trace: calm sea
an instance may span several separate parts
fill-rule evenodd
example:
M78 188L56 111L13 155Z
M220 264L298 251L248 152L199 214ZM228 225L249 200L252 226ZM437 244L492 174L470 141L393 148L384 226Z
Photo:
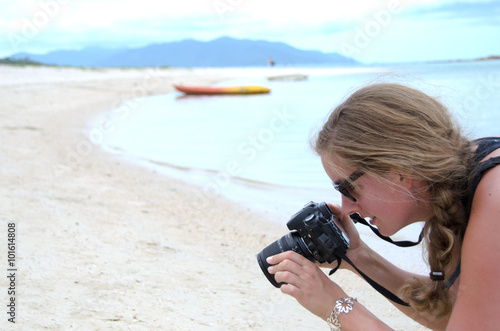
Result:
M103 116L98 121L112 120L113 130L104 137L103 147L111 152L125 154L132 160L157 169L161 172L200 186L199 195L193 197L193 206L203 208L214 196L222 195L275 215L289 215L311 200L339 203L341 197L333 189L321 166L319 159L311 150L310 142L332 108L357 88L373 82L396 82L416 87L438 98L447 105L472 137L500 134L500 61L481 62L419 64L402 66L390 66L346 69L335 75L309 75L305 81L269 81L264 77L227 81L218 85L263 85L272 89L271 94L246 96L186 96L179 93L148 97L133 101L133 107L127 103ZM302 74L308 70L297 68L296 73Z

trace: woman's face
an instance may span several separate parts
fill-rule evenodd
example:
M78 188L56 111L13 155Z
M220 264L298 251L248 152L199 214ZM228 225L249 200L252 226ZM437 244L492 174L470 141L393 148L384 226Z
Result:
M355 188L347 186L347 190L356 200L355 202L342 194L342 212L349 215L358 212L364 218L368 217L372 219L370 223L376 226L383 235L387 236L391 236L408 225L420 221L427 220L429 216L429 208L423 208L420 199L415 198L415 193L418 188L415 181L409 178L402 176L397 171L391 171L385 178L387 182L381 182L372 177L367 173L355 180ZM338 185L346 179L346 177L341 178L338 173L333 171L324 157L321 157L322 163L327 174L333 182ZM358 169L339 168L344 173L350 174Z

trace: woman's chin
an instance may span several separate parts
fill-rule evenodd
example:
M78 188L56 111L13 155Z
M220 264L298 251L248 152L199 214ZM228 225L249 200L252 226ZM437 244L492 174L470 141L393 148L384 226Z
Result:
M370 219L369 222L372 226L374 226L378 229L379 233L385 236L389 237L395 234L398 231L391 230L386 228L381 224L379 223L377 218L375 217L374 217Z

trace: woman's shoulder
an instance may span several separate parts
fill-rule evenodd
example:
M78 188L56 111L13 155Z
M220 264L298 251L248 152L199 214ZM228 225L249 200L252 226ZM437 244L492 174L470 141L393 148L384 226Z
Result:
M477 193L478 195L477 188L488 186L485 182L490 181L492 177L499 175L490 175L484 178L493 168L500 168L496 166L500 164L500 138L496 137L486 137L479 139L473 141L474 155L475 153L474 160L472 164L467 186L467 194L463 201L468 215L470 217L474 201L478 200ZM494 173L498 173L497 169Z
M492 204L496 204L500 209L500 146L485 156L480 160L480 164L487 165L482 172L480 180L475 191L471 213L480 209L493 207Z
M497 239L500 232L500 165L489 169L484 172L475 192L471 211L461 251L461 272L457 300L454 307L452 317L448 326L452 328L460 326L464 327L470 322L480 326L479 329L487 329L493 325L499 325L500 321L500 300L488 300L487 298L500 297L500 289L497 285L500 272L500 265L496 261L500 260L500 240ZM500 148L487 155L482 161L490 160L496 157L500 159ZM474 315L476 320L472 321L465 320L459 316ZM479 325L477 321L481 321L484 325Z
M486 165L480 175L473 194L468 223L466 233L466 237L475 237L473 241L480 240L482 235L490 237L493 233L495 238L500 230L500 147L492 151L480 160L480 164ZM500 242L496 240L500 245Z
M471 232L470 227L474 228L483 229L487 233L490 231L496 235L498 232L492 231L493 227L497 227L500 232L500 148L490 153L481 160L482 164L490 163L488 167L482 172L480 180L478 183L473 196L469 219L467 228L467 232Z

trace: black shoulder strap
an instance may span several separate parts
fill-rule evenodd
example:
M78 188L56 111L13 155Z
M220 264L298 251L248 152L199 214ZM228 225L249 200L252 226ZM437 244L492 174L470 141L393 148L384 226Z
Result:
M484 172L500 164L500 157L493 157L483 162L479 163L478 167L475 170L474 176L473 176L469 185L470 190L467 201L466 207L469 214L472 207L473 198L477 187L482 178Z
M495 150L500 148L500 137L483 137L485 138L480 138L473 141L478 144L475 152L476 156L475 158L475 162L478 163L483 159L489 154Z

